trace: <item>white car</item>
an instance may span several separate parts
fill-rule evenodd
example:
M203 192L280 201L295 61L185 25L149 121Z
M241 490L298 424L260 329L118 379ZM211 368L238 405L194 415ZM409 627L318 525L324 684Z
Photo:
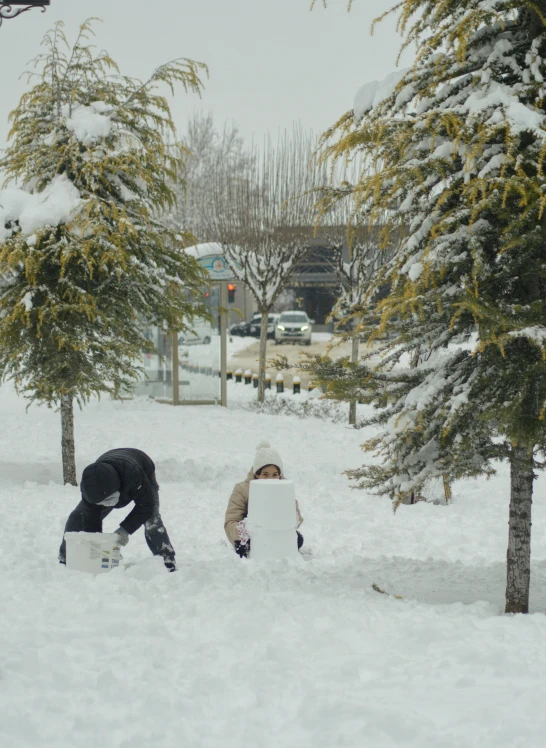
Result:
M309 319L306 313L298 310L286 311L281 313L276 323L274 335L276 345L286 342L299 342L309 346L311 343L312 327L314 320Z
M193 322L187 322L191 327L191 329L181 333L178 338L179 345L210 344L215 333L210 322L207 320L195 318Z

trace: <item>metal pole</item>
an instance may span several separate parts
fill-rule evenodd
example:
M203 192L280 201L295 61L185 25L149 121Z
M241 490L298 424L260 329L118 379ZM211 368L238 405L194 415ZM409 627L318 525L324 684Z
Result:
M220 326L221 348L221 405L227 408L227 332L228 296L227 281L220 281Z
M8 0L0 0L0 26L2 26L3 21L16 17L34 8L40 8L43 13L50 4L50 0L11 0L11 2Z
M178 333L174 330L172 333L172 376L173 396L172 400L173 406L180 405L179 388L179 368L178 345Z

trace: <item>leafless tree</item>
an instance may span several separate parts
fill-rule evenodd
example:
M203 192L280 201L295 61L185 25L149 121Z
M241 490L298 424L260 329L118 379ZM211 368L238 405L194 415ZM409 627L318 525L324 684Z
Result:
M296 306L296 293L294 289L290 288L285 288L279 295L277 298L272 311L279 313L284 311L293 310Z
M321 235L332 249L332 263L340 285L340 293L331 315L340 322L351 325L351 362L357 363L359 355L359 346L363 325L363 313L373 279L392 257L394 244L391 236L386 245L382 236L383 222L377 222L373 225L363 224L360 215L359 206L355 205L351 181L359 174L363 166L354 164L338 166L336 172L330 174L330 184L318 190L315 208L317 212ZM356 425L356 401L351 401L349 409L349 424Z
M247 148L236 124L225 124L220 130L214 121L212 114L199 112L191 116L180 142L187 152L184 162L184 169L179 183L174 187L177 197L177 204L166 219L172 229L190 231L200 242L215 241L216 237L212 235L214 224L211 220L211 215L215 207L215 202L212 188L218 164L235 179L247 180L253 167L253 154L251 149Z
M252 154L254 166L249 176L233 173L223 161L217 164L214 181L214 209L212 213L214 239L222 245L226 259L236 277L246 285L254 297L261 315L258 400L263 401L265 393L265 371L268 316L281 292L285 289L295 268L309 252L314 220L315 189L326 182L326 167L311 160L318 142L312 136L295 127L291 133L285 133L274 145L269 139L259 153L255 148Z

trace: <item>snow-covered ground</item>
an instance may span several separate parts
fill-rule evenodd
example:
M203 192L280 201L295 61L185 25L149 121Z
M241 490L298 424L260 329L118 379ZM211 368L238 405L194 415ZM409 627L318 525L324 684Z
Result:
M96 401L76 414L78 472L109 447L134 446L146 450L157 463L163 517L177 552L179 571L171 575L150 555L140 530L123 551L125 567L97 577L68 570L56 562L65 518L79 500L79 490L61 483L59 414L43 407L26 408L7 385L0 389L0 474L2 615L0 629L0 745L7 748L339 748L405 746L418 748L533 747L545 744L546 714L543 703L546 677L546 481L536 480L533 525L532 614L518 617L502 616L508 509L507 470L491 481L468 481L455 486L452 506L402 506L394 516L389 501L352 491L342 472L363 460L359 446L368 434L325 421L253 414L239 406L251 389L230 383L231 407L169 407L142 398L131 402ZM282 452L287 476L295 480L302 511L306 553L295 561L258 562L238 559L223 535L223 514L233 484L246 476L258 441L267 438ZM109 517L104 530L114 530L124 515L122 509ZM373 582L403 599L372 591Z

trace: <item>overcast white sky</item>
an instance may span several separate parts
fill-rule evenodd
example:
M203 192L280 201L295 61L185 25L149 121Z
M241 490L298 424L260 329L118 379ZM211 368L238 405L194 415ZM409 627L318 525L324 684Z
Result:
M305 127L321 132L352 106L355 91L365 82L383 77L395 68L400 42L393 19L385 20L370 36L370 26L372 19L395 4L395 0L354 0L352 12L347 13L347 0L328 0L326 10L320 1L310 13L310 0L53 0L45 14L35 9L16 19L5 21L0 30L1 91L0 102L0 148L6 145L8 115L25 89L25 84L17 78L37 51L44 32L60 18L65 22L68 36L73 39L79 24L89 16L99 17L104 22L97 25L97 45L108 50L125 74L144 78L161 63L180 56L188 57L207 63L211 73L202 99L180 91L173 101L173 112L178 129L183 130L188 114L198 109L211 110L219 126L226 121L236 121L245 137L261 140L267 131L274 134L298 121ZM407 65L409 58L405 56L401 66Z

